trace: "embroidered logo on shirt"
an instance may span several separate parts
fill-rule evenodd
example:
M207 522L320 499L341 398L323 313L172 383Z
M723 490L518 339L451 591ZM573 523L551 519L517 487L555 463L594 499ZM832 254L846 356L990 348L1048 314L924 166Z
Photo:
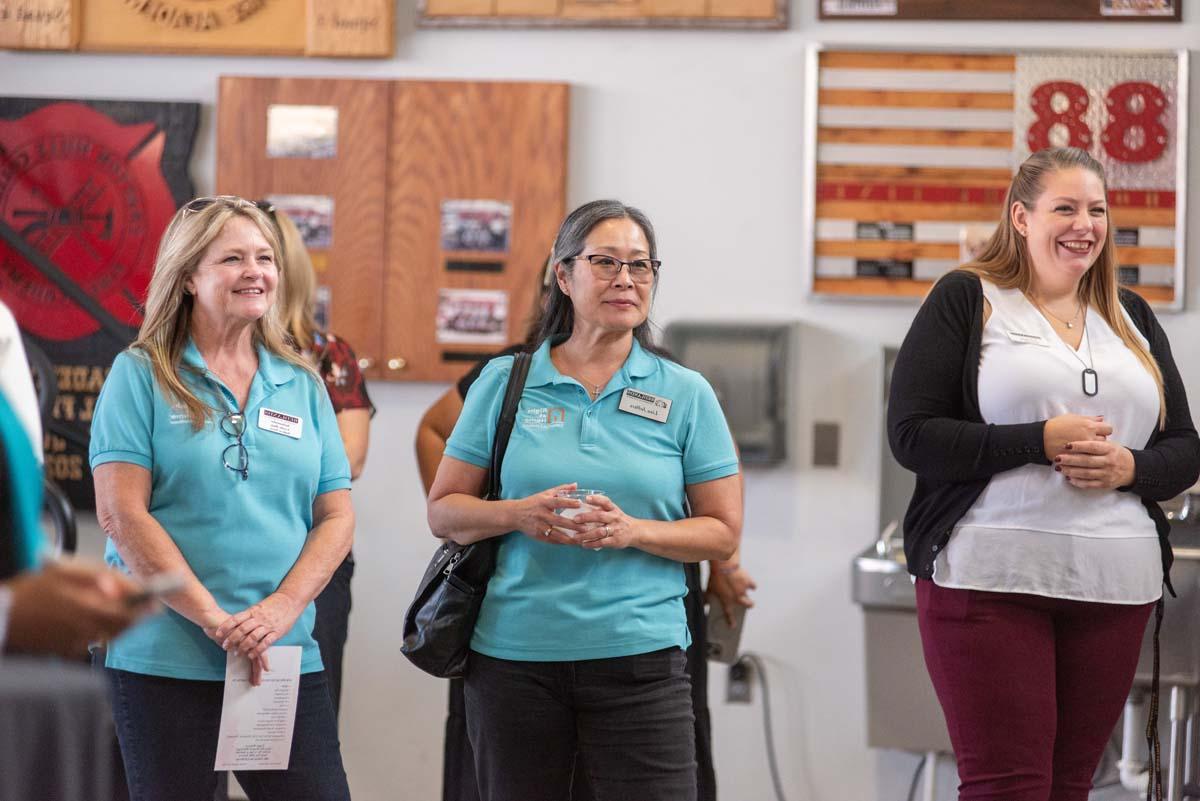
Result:
M538 407L524 409L519 419L521 427L530 430L545 430L551 428L562 428L566 422L566 410L562 407Z

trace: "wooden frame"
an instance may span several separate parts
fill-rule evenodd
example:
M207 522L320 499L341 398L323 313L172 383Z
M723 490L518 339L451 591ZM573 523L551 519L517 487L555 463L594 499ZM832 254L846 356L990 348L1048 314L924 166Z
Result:
M788 28L789 0L420 0L418 22L420 27L469 27L522 28L557 27L645 28L703 28L779 30Z
M18 0L0 0L0 46L17 49L197 53L242 53L267 55L341 57L390 57L393 52L395 3L391 0Z
M964 2L960 0L818 0L819 20L867 19L984 21L989 20L1015 21L1020 20L1133 22L1181 22L1183 0L1053 0L988 0L984 2Z
M328 289L331 330L352 344L367 377L391 380L444 381L457 379L478 360L522 339L551 243L565 210L569 86L559 83L542 83L222 77L218 110L217 192L253 197L286 194L322 196L333 199L331 246L312 253L319 285ZM315 156L271 157L268 152L270 108L281 105L337 107L336 146ZM510 215L503 247L493 251L443 249L443 203L464 200L506 205ZM469 320L456 330L444 322L443 292L503 297L506 313L482 334Z
M810 205L808 287L812 295L869 298L920 298L939 275L963 262L1000 219L1011 172L1034 149L1063 143L1086 148L1104 164L1108 173L1111 222L1122 263L1122 280L1155 304L1177 311L1184 303L1188 92L1187 51L955 51L836 50L813 46L808 57L806 152L811 154L805 189Z

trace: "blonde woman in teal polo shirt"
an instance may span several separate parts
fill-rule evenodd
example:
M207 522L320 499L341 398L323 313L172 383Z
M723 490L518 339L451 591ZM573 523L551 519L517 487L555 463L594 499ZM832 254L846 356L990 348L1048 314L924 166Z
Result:
M554 244L554 282L502 470L502 500L482 502L496 420L513 359L505 356L489 362L467 397L429 495L429 520L435 535L463 543L501 536L498 560L475 631L465 685L467 723L482 801L563 801L569 797L573 764L579 758L597 801L693 801L697 793L692 703L683 654L689 642L684 606L684 562L729 558L739 543L742 514L740 480L733 442L713 391L703 377L655 353L649 341L648 316L660 268L653 227L643 213L615 201L594 201L575 210L564 220ZM602 489L573 520L555 511L582 505L557 493L578 488Z
M91 433L90 459L95 479L98 517L108 537L106 560L140 580L166 571L184 577L184 588L167 599L168 612L143 623L110 644L106 663L114 714L132 801L210 801L216 781L214 765L228 651L250 660L252 684L270 669L266 650L274 644L302 647L302 672L289 768L281 771L240 771L237 777L253 801L344 801L350 798L339 750L333 711L313 631L313 599L349 550L353 531L349 468L329 397L313 372L286 342L274 303L281 288L274 225L250 202L227 196L194 200L174 215L160 245L139 338L117 358L97 402Z

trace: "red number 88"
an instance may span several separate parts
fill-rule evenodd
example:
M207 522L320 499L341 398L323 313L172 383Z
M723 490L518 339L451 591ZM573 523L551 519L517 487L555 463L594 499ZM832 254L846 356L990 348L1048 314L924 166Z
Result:
M1167 98L1157 86L1146 82L1135 81L1121 83L1110 88L1106 96L1106 103L1110 120L1103 132L1101 142L1107 154L1115 160L1128 163L1145 163L1159 158L1167 146L1168 132L1160 120L1166 109ZM1061 124L1067 129L1069 146L1090 150L1092 135L1083 118L1090 104L1085 87L1073 82L1057 81L1041 84L1031 93L1030 104L1037 117L1027 132L1027 142L1032 152L1051 146L1049 134L1054 125ZM1053 97L1061 92L1070 104L1062 112L1053 109ZM1129 133L1139 129L1142 135L1140 144L1131 143ZM1135 112L1132 107L1139 98L1141 108Z

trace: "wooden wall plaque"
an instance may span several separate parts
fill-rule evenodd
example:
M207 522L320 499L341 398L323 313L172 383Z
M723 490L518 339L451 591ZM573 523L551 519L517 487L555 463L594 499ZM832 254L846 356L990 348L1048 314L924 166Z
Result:
M98 51L204 53L233 53L354 57L388 57L392 56L395 6L391 0L0 0L0 46L22 49L54 49Z
M1057 51L961 52L842 51L813 49L810 67L815 114L810 116L810 188L814 211L811 289L818 295L921 298L936 278L965 261L1002 218L1006 190L1014 169L1036 149L1067 145L1086 149L1104 165L1108 180L1110 223L1116 242L1122 282L1158 305L1182 309L1184 290L1187 52Z
M427 27L624 27L782 29L788 26L788 0L421 0L419 25Z
M370 379L445 381L457 378L481 357L523 338L538 280L565 208L569 87L565 84L431 81L378 81L223 77L219 86L217 190L246 197L317 196L332 200L330 245L312 250L319 285L326 287L330 330L350 341ZM318 136L310 154L292 152L270 132L269 116L282 106L336 110L335 143ZM496 320L447 321L448 309L455 306L483 309L498 305ZM462 231L452 228L456 218L465 222ZM273 147L282 147L286 154L269 155Z
M988 0L984 2L965 2L961 0L819 0L819 18L825 20L867 19L993 21L1021 20L1136 22L1179 22L1182 18L1182 0L1056 0L1050 3L1043 0Z

